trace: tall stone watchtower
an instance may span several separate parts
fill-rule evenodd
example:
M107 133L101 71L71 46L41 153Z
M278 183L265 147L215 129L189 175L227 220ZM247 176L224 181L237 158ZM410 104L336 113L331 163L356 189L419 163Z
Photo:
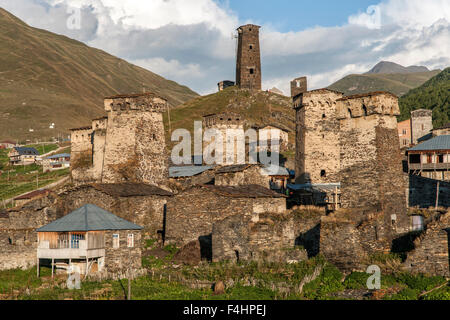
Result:
M428 134L431 139L431 133L433 129L432 120L432 110L420 109L411 112L411 143L416 144L422 141L422 139L426 139Z
M160 186L164 184L168 177L168 163L162 114L167 111L168 105L166 100L150 93L141 94L119 95L105 98L104 102L106 111L108 115L106 136L104 144L104 152L103 165L101 169L103 183L116 183L126 181L135 181L148 183Z
M259 32L260 26L250 24L239 27L237 30L238 32L238 42L236 72L236 85L243 89L248 89L257 91L261 89L261 59L260 55Z

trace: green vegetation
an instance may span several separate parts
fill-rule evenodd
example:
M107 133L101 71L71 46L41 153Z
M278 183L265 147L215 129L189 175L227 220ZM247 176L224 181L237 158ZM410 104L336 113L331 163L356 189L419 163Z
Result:
M411 111L418 109L426 109L433 110L433 124L435 128L439 127L450 122L450 67L449 67L419 87L410 91L399 100L401 115L398 121L402 121L410 118Z
M116 94L131 93L152 92L166 98L172 106L177 106L197 96L192 90L135 65L69 38L43 30L30 27L0 7L0 71L0 137L17 139L21 140L56 136L60 134L67 135L67 129L90 124L92 118L105 115L102 98ZM49 129L49 123L56 123L55 129ZM31 127L35 132L28 132Z
M291 106L291 99L288 97L266 92L259 92L252 94L248 91L244 90L240 90L235 87L230 87L220 92L196 98L174 109L170 109L170 126L167 112L164 115L164 121L166 132L166 140L169 146L172 146L171 138L169 128L173 131L178 128L184 128L193 133L194 121L202 121L203 115L213 114L223 112L235 112L241 114L246 120L248 126L268 124L277 124L292 130L289 136L289 141L293 142L295 138L295 130L292 122L295 117L295 113Z
M68 168L51 172L43 173L42 166L31 164L33 165L21 166L4 166L3 170L0 175L0 201L5 200L36 189L41 188L58 180L70 173L70 169Z
M58 149L59 146L56 144L38 144L34 145L27 145L24 147L28 147L35 148L39 153L41 155L48 153L54 150Z

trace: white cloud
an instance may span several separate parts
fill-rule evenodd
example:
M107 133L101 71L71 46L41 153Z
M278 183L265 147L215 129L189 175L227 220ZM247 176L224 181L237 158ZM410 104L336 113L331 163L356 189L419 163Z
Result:
M50 30L82 41L144 67L154 72L188 86L201 93L215 92L217 82L226 79L234 80L235 66L235 41L230 37L237 26L246 23L224 5L212 0L15 0L0 0L0 5L33 26ZM276 86L288 94L290 79L302 75L307 75L310 88L324 87L350 73L363 73L382 59L405 65L424 65L430 68L443 68L450 65L450 0L385 0L363 12L356 13L348 18L348 23L341 26L331 27L316 27L296 32L280 33L274 26L262 23L261 36L263 83L265 89ZM82 22L80 30L67 30L68 6L81 8Z

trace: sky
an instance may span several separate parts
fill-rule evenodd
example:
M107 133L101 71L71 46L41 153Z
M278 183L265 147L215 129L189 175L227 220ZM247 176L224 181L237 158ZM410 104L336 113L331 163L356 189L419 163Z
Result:
M235 79L235 63L236 41L233 35L238 26L249 23L260 24L263 89L279 88L288 96L290 80L300 76L307 76L309 89L324 88L348 74L366 72L380 61L392 61L405 66L422 64L430 69L442 69L450 65L450 0L294 0L79 0L0 0L0 6L9 11L30 25L68 36L105 51L191 88L201 94L217 92L217 81Z

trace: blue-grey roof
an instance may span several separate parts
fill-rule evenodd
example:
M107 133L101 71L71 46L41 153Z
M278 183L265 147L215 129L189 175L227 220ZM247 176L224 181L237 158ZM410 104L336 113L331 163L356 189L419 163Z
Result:
M62 153L64 154L57 154L47 157L47 159L54 159L63 158L70 157L70 154L66 153Z
M202 173L213 168L213 166L181 166L179 167L170 167L169 170L169 177L172 178L191 177Z
M29 147L16 147L14 148L19 154L20 155L39 155L39 153L35 148Z
M87 204L82 207L55 221L36 230L38 232L59 232L82 231L109 230L139 230L144 228L121 218L93 204Z
M440 150L450 150L450 135L441 135L443 136L438 136L419 144L407 150L410 151L419 151Z

